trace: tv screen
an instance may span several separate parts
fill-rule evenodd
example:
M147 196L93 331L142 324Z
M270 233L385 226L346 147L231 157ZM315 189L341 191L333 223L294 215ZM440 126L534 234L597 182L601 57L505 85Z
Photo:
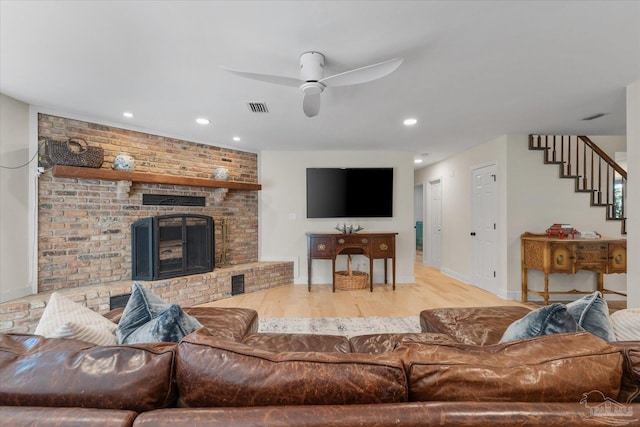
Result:
M307 168L307 218L357 218L380 217L393 217L393 168Z

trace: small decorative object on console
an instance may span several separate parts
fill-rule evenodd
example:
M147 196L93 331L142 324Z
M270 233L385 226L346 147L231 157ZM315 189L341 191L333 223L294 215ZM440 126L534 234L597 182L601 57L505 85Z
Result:
M125 152L121 152L114 158L113 163L113 169L123 171L133 171L135 167L135 160L132 156Z
M568 224L560 224L556 223L551 226L546 230L546 234L551 237L554 236L562 239L570 235L572 239L576 237L574 236L579 233L578 231Z
M602 236L600 234L594 231L586 231L580 233L580 238L585 239L598 239Z
M350 234L355 233L364 229L364 228L359 225L349 224L348 226L346 223L340 224L338 223L334 228L339 231L345 234Z

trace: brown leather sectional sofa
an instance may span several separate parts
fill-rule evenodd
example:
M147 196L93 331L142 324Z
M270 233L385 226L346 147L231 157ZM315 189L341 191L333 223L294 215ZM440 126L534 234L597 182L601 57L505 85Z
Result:
M496 345L508 325L528 312L526 308L489 307L483 308L427 310L419 314L424 333L381 334L353 337L258 333L258 316L254 310L234 308L185 308L205 326L176 344L97 346L80 341L45 338L33 335L8 334L0 336L0 421L7 426L309 426L571 426L640 425L640 342L608 343L586 332L546 336ZM117 322L118 311L106 315Z

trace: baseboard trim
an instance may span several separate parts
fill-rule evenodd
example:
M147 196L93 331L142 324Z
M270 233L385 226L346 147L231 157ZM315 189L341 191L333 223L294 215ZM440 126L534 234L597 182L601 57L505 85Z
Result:
M442 268L441 267L440 272L457 280L459 280L467 284L472 285L472 284L467 276L462 275L452 270L446 268Z

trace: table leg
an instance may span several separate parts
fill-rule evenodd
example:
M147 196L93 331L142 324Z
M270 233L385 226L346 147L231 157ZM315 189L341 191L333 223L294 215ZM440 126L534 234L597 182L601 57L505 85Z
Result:
M521 293L521 299L523 303L529 302L528 301L528 270L527 268L523 266L522 268L521 275L522 288Z
M545 305L548 305L549 299L549 274L547 273L545 273L544 282L544 301Z
M336 289L335 284L335 273L336 269L335 268L336 261L336 257L335 255L332 259L332 292L336 293L335 292Z
M310 257L308 257L308 289L309 293L311 290L311 286L312 268L312 258Z
M395 255L392 259L392 275L393 289L395 292L396 286L396 262Z
M388 282L388 259L386 258L383 259L384 265L384 283L387 284Z
M597 288L604 297L604 274L601 272L597 272Z
M370 292L373 292L373 263L374 259L373 258L369 258L369 264L370 270L369 274L370 286Z

